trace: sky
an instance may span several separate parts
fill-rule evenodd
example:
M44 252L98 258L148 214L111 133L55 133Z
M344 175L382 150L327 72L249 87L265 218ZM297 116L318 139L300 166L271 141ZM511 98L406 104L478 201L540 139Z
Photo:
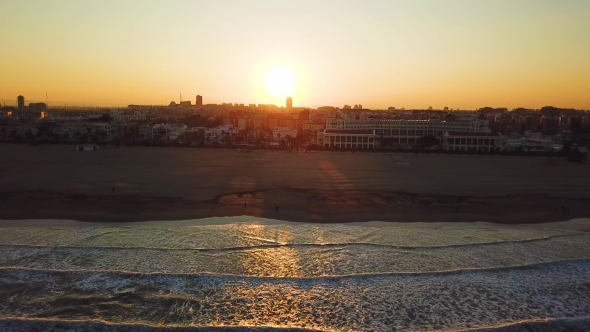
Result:
M50 106L63 103L102 106L121 106L131 104L164 104L181 99L194 101L197 94L202 95L204 103L269 103L284 105L285 97L268 88L268 72L289 71L296 82L289 85L294 106L337 106L361 104L366 108L450 108L473 109L486 106L539 108L547 105L590 110L590 1L586 0L263 0L105 0L97 1L75 0L0 0L0 98L11 104L20 93L29 101L44 101L47 93Z

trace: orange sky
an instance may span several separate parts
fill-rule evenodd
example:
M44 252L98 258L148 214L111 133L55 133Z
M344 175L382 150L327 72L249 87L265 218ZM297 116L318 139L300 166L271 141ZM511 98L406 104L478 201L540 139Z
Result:
M443 107L473 109L485 106L539 108L546 105L590 109L590 1L566 0L430 0L393 1L309 0L124 1L48 1L0 0L0 42L4 49L0 53L0 98L11 104L20 93L30 100L44 100L47 91L51 105L62 103L113 106L132 104L163 104L180 98L194 101L196 94L202 94L205 103L272 103L283 106L285 96L270 93L264 79L273 68L287 68L294 74L296 82L289 93L297 106L360 104L367 108L412 108Z

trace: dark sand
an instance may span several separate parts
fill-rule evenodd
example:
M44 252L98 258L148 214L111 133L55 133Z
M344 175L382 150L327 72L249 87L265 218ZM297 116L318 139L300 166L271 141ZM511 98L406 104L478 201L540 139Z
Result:
M170 148L108 148L100 151L82 152L73 151L71 146L35 146L0 144L0 219L72 219L86 221L125 221L190 219L217 216L247 215L285 220L313 222L384 221L487 221L503 223L530 223L556 221L590 216L590 165L569 163L560 158L533 157L413 155L337 152L295 153L259 151L244 154L235 150ZM562 213L561 206L569 208L569 213Z

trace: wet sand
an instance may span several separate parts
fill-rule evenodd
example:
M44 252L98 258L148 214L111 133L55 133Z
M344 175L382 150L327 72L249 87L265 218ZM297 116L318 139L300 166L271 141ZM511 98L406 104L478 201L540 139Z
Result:
M0 152L4 158L0 165L0 219L71 219L85 221L120 221L179 220L221 216L236 216L245 215L293 221L320 222L393 221L401 222L486 221L501 223L532 223L556 221L590 216L590 165L567 163L561 159L540 157L409 155L337 152L295 153L260 151L241 153L234 150L170 148L108 148L100 151L74 152L71 146L51 146L37 147L1 144Z

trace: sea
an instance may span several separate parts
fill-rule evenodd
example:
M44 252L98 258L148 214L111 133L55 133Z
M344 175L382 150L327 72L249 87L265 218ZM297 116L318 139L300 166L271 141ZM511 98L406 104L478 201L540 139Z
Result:
M296 223L244 216L231 218L135 223L87 223L57 220L0 221L0 331L590 331L590 233L557 224L508 226L485 223L389 223L328 224Z

